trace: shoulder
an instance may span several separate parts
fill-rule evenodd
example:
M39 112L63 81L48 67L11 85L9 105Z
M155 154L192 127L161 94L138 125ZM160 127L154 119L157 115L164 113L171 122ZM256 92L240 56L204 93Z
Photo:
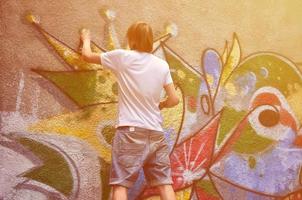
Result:
M113 50L101 53L100 56L101 56L101 60L110 60L115 61L113 60L120 61L127 53L127 51L123 49L116 49L114 50Z
M114 50L113 50L101 53L102 55L106 55L115 56L126 54L127 50L121 49L116 49Z
M169 69L169 65L168 65L167 61L164 60L152 54L151 53L152 58L156 63L157 61L157 64L166 69Z
M122 49L114 49L116 50L108 51L111 53L117 55L123 55L128 53L128 50Z

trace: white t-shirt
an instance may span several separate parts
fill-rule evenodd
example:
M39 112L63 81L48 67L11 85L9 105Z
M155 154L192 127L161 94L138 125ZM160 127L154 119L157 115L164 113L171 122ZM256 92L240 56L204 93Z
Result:
M117 78L118 84L118 117L116 126L135 126L154 130L163 131L162 126L162 117L158 106L159 106L161 94L164 85L168 84L173 82L167 62L149 53L140 52L132 50L127 50L119 49L100 54L101 59L101 63L104 67L113 71Z

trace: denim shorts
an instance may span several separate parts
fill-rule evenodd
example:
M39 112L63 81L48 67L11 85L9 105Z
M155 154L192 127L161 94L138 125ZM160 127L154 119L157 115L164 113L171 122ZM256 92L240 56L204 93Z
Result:
M163 132L159 131L146 129L144 128L128 126L117 127L116 133L113 139L112 148L112 162L110 172L110 176L109 185L120 185L129 188L136 182L140 170L143 169L147 184L152 187L160 185L173 184L171 173L171 166L169 156L169 149Z

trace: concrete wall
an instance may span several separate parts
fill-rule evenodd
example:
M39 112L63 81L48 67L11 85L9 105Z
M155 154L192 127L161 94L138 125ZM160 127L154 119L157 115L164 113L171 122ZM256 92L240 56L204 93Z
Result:
M163 110L165 134L170 146L170 157L173 174L174 188L179 199L301 199L302 136L301 130L302 114L301 100L302 96L301 57L302 36L301 19L302 1L198 1L157 1L96 1L92 0L40 1L31 0L25 1L0 1L0 52L1 82L0 187L0 199L110 199L108 183L111 155L111 142L115 132L114 123L117 112L117 84L113 74L99 65L92 65L81 61L78 52L80 28L85 27L92 31L93 51L102 52L125 46L125 32L130 24L138 20L144 20L152 25L155 35L154 54L164 59L169 63L175 85L181 101L177 107ZM159 199L158 191L147 187L142 172L134 187L129 190L129 199Z

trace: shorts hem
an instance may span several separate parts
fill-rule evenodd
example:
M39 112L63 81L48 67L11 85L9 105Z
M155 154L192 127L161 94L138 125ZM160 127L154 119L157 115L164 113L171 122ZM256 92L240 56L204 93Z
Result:
M171 180L167 180L165 181L149 181L148 184L150 187L154 187L162 185L173 185L173 181Z
M109 183L109 185L113 186L114 185L118 185L123 186L127 188L131 188L134 184L134 182L129 181L125 180L119 181L121 180L111 180Z

